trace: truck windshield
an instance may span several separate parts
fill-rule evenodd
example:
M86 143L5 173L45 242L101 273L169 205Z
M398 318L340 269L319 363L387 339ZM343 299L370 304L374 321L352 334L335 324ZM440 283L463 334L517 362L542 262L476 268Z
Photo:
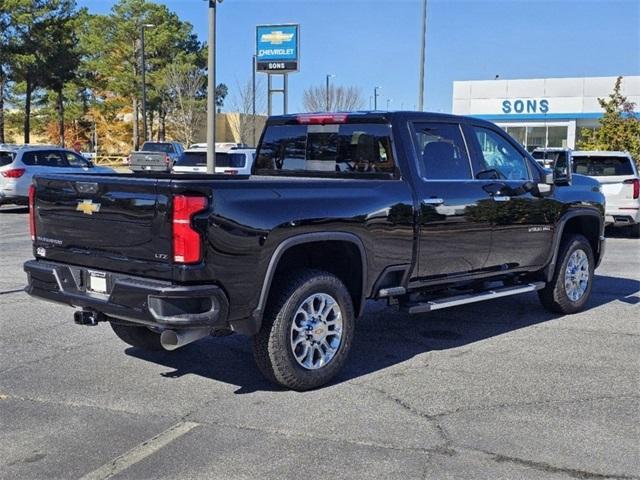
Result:
M225 168L244 168L246 163L245 154L241 153L216 153L215 159L216 167ZM206 150L202 152L185 152L176 163L176 166L206 166L206 159L207 155Z
M573 172L576 173L591 176L623 176L634 175L634 173L631 161L628 157L610 156L573 156Z
M173 145L169 143L144 143L142 147L142 151L149 152L171 153L175 152Z
M391 125L362 123L358 124L294 125L276 125L268 126L256 158L256 173L268 174L279 171L285 171L367 173L394 173L391 143Z

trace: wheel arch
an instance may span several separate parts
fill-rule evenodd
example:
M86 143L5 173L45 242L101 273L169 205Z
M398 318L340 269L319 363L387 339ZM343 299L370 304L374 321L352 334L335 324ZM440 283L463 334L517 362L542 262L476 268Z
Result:
M362 240L354 234L343 232L318 232L297 235L287 239L278 245L271 257L263 281L258 304L252 314L249 331L243 332L252 335L260 330L263 316L276 275L286 259L288 254L293 254L302 247L309 247L313 244L321 243L346 244L350 245L359 259L361 269L357 277L357 285L352 281L341 278L346 285L352 295L356 317L360 316L364 308L367 294L368 269L367 256ZM335 274L335 269L327 268Z
M547 281L551 281L557 264L559 252L564 237L568 234L582 234L588 240L591 245L595 259L596 268L602 259L604 252L604 222L601 214L592 210L579 209L571 211L564 215L559 222L554 235L552 246L553 246L551 260L545 269L545 276Z

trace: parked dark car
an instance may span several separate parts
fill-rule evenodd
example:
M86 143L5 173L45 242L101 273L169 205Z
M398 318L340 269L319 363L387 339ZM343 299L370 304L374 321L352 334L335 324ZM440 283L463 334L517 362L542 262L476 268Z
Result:
M38 176L31 191L31 220L35 259L25 263L30 295L76 307L75 322L91 326L107 320L120 338L137 348L171 350L208 335L232 331L252 336L257 366L269 380L300 391L328 383L344 365L354 340L355 321L363 312L367 299L383 299L413 314L537 290L543 306L564 315L582 310L591 294L595 270L604 255L604 198L597 181L573 173L566 164L548 175L521 146L493 124L473 118L410 112L288 115L270 118L261 139L252 176L196 175L104 175L88 179L76 175Z

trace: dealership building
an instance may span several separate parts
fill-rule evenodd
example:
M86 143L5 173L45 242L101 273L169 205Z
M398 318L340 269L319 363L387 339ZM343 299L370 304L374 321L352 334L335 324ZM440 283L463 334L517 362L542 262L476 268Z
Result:
M494 122L504 129L530 151L538 147L557 147L574 148L584 129L596 129L604 112L598 102L598 98L607 98L613 90L617 77L587 77L585 78L562 78L468 81L455 81L453 85L453 103L452 110L454 114L474 116ZM622 93L630 101L640 105L640 76L629 76L622 79Z

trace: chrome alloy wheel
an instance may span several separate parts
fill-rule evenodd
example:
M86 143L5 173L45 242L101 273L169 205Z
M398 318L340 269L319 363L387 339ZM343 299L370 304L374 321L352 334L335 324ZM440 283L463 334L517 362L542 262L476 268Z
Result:
M295 313L291 327L290 338L290 343L293 354L298 364L308 370L314 370L324 367L333 359L341 344L343 323L341 310L339 305L333 297L324 293L318 293L309 297L303 302Z
M576 249L571 255L568 261L564 278L565 290L569 299L574 302L580 300L586 291L588 286L590 273L589 260L587 254L581 249Z

